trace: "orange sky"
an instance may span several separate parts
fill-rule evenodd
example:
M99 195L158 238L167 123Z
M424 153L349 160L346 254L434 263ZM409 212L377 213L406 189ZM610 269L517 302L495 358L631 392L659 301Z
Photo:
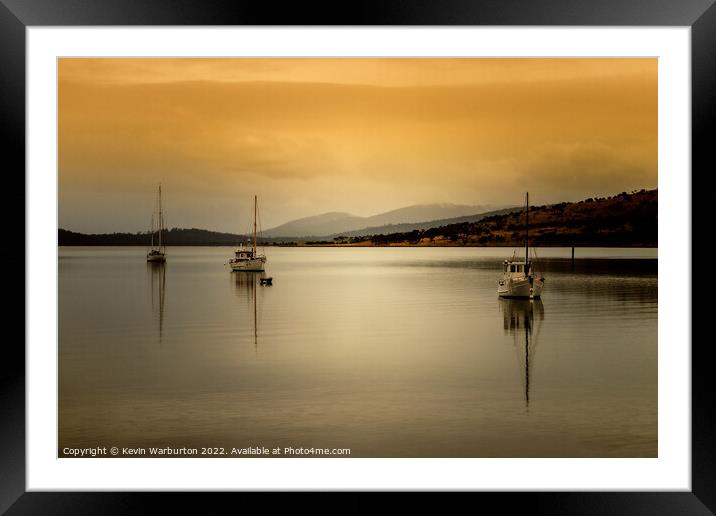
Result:
M265 229L299 217L337 210L365 216L417 203L520 204L526 189L535 205L657 186L657 59L270 59L63 59L59 60L59 175L60 227L86 232L147 230L157 182L162 181L169 227L195 227L234 232L244 231L254 193L260 197L262 225Z

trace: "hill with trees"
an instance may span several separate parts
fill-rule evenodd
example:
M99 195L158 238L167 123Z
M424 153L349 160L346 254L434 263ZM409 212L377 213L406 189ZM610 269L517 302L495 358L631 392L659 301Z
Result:
M565 202L549 205L531 206L529 212L529 232L530 246L579 246L656 247L658 242L658 190L643 190L629 193L625 192L606 198L591 198L577 202ZM524 244L525 232L525 220L524 209L506 214L489 216L475 222L463 222L423 230L337 239L337 243L353 245L373 245L377 246L396 245L453 246L518 246Z
M249 241L249 236L225 233L193 228L189 229L172 228L171 230L165 230L162 234L162 241L169 246L234 246L241 242ZM85 234L59 229L58 234L58 245L63 246L149 246L151 239L151 234L147 232L131 233ZM258 239L259 243L263 245L291 244L292 240L275 242L268 239Z

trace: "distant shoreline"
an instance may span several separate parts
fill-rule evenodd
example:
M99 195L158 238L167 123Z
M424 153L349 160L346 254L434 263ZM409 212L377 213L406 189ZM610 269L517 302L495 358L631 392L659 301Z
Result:
M355 248L359 247L366 248L404 247L417 248L508 248L523 247L525 243L517 243L515 244L494 245L456 244L449 245L445 244L378 244L374 245L358 244L315 244L311 245L301 244L297 244L293 245L289 244L258 244L259 247L306 248L325 248L340 247ZM633 245L533 245L529 247L538 248L564 248L568 249L573 247L576 249L582 248L587 249L592 248L637 249L658 249L658 245L652 244L637 244ZM68 244L58 245L58 247L121 247L146 248L150 247L149 245L127 244L106 244ZM166 248L179 247L236 247L235 245L225 244L181 244L175 245L167 244Z
M529 243L535 247L569 247L658 248L658 190L626 192L605 198L591 198L576 202L531 207L529 213ZM284 236L271 237L258 235L257 242L261 246L292 247L519 247L524 245L528 221L523 210L480 217L473 220L385 234L309 236L294 237ZM173 228L162 231L161 240L169 245L186 246L234 246L251 241L248 235L224 233L195 228ZM58 227L58 244L64 246L149 246L151 233L128 233L82 234Z

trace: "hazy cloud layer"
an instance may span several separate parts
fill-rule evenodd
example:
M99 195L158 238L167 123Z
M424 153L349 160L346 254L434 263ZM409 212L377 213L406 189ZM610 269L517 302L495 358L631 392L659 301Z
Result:
M241 231L254 193L260 196L264 228L323 211L345 211L364 216L416 203L518 204L526 188L537 203L574 199L657 185L657 61L653 59L498 59L328 59L223 59L219 60L99 59L62 59L59 67L59 142L60 226L81 231L142 230L147 226L156 182L163 182L170 225Z

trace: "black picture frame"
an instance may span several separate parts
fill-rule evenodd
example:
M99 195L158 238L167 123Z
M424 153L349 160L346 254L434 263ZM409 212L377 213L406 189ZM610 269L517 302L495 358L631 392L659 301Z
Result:
M288 2L284 5L244 0L153 0L0 0L0 94L3 166L5 177L23 181L16 191L24 190L25 148L25 29L32 26L137 25L504 25L607 26L687 26L691 28L692 55L692 180L715 171L711 137L716 103L716 7L711 0L467 0L418 1L374 0L352 4ZM665 492L475 493L480 503L498 503L501 511L526 510L532 513L625 514L710 514L716 512L716 395L710 387L712 346L707 337L692 344L692 492ZM3 364L0 368L0 402L2 418L0 448L0 511L10 514L73 514L84 513L120 514L142 510L151 499L159 498L165 511L172 502L187 510L205 513L214 500L227 501L228 494L200 494L198 499L185 493L25 493L25 350L19 339L6 338L4 342ZM354 494L344 497L335 508L341 512L359 512L363 499ZM290 502L292 506L316 509L316 495L306 492ZM692 300L692 320L704 320L706 307ZM696 195L691 204L707 206L706 193L691 189ZM245 498L265 499L265 495L243 494ZM692 216L694 235L701 220ZM690 346L691 342L672 342L668 345ZM426 499L418 495L419 504L426 509ZM686 275L673 280L692 282ZM17 225L16 216L4 219ZM15 271L20 257L14 255Z

